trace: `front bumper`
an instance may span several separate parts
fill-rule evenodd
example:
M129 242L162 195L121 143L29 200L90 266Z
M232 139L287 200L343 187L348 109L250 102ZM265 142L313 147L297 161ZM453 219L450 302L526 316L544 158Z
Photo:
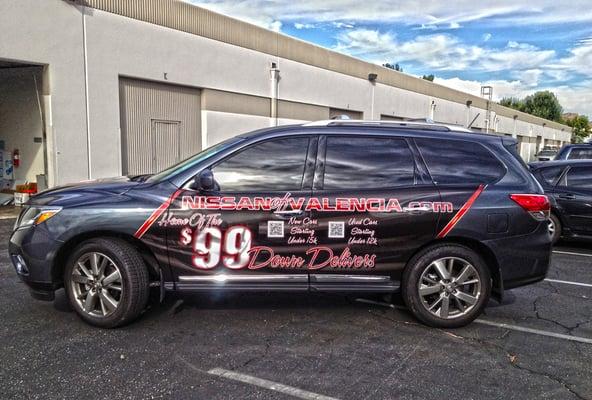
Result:
M28 285L32 296L37 299L44 300L53 300L55 290L62 286L61 279L54 275L53 266L56 255L61 243L51 238L49 233L45 226L41 225L17 230L12 233L9 243L9 255L17 274L24 283Z

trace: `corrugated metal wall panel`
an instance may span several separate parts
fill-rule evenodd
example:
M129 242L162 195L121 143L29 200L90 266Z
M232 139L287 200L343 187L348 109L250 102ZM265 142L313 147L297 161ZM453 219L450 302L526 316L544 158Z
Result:
M201 147L201 106L200 91L196 89L133 79L120 78L120 106L122 145L122 165L124 174L135 174L154 173L163 168L160 160L184 159L198 152ZM167 147L163 137L170 133L171 128L177 131L177 138L171 139ZM180 150L172 152L172 147Z

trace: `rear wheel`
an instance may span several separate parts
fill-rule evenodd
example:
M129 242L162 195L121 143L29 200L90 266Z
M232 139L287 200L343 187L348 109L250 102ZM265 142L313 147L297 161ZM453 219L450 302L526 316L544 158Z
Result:
M444 244L425 249L411 260L403 275L403 299L415 317L429 326L444 328L454 328L466 325L475 319L482 311L490 296L491 288L491 280L489 270L485 263L479 255L470 249L463 246L448 244Z
M561 222L555 214L551 213L548 222L548 228L550 237L551 235L551 239L553 246L559 240L562 234L562 226Z
M147 270L141 257L131 245L124 241L115 239L94 239L83 243L74 252L70 258L65 270L64 283L71 305L83 320L93 325L108 328L120 326L138 317L145 307L147 303L149 292L149 279Z

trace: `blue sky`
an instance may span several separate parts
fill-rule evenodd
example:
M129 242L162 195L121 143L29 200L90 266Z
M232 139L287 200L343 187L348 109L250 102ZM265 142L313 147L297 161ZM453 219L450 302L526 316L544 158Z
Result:
M435 0L375 0L368 2L357 0L311 0L289 1L255 0L190 0L195 4L341 52L380 64L387 62L400 64L406 73L413 75L434 74L438 83L478 95L481 84L493 85L495 99L509 96L522 97L538 90L550 90L556 93L566 111L577 112L592 116L592 2L588 0L540 0L533 2L474 0L441 1Z

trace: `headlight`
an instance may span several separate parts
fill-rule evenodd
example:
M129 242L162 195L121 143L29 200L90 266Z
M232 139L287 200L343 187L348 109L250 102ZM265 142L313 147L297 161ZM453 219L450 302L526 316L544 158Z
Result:
M54 216L61 211L62 207L31 207L24 210L19 217L16 222L14 228L15 230L21 228L28 227L41 224Z

